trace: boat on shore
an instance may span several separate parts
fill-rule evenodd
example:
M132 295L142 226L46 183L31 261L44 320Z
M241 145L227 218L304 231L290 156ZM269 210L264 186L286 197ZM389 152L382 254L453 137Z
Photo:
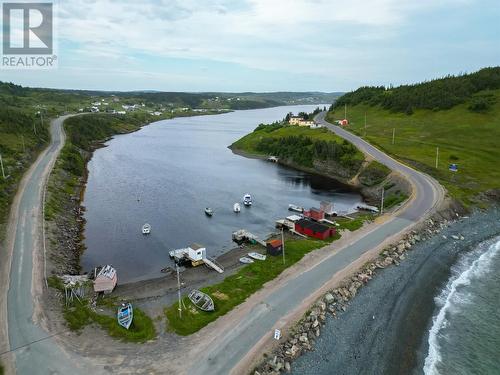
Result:
M211 208L207 207L204 211L206 215L210 217L213 216L214 211Z
M243 201L244 205L248 207L252 205L252 198L250 194L245 194L243 198Z
M131 304L129 303L123 303L118 310L117 315L118 324L124 328L129 329L133 319L133 309Z
M304 212L304 208L293 204L289 204L288 209L288 210L302 213Z
M151 232L151 225L147 223L145 223L142 227L142 234L150 234Z
M262 261L266 259L266 255L261 254L256 252L250 252L249 254L248 252L248 257L249 257L256 260L260 260Z
M193 304L199 309L203 311L208 311L206 312L214 311L215 308L214 303L210 296L198 290L194 289L189 293L188 297Z
M248 257L244 256L245 257L241 257L239 260L241 263L248 264L254 263L254 260Z
M241 207L239 203L234 203L233 207L233 211L236 213L239 213L241 211Z

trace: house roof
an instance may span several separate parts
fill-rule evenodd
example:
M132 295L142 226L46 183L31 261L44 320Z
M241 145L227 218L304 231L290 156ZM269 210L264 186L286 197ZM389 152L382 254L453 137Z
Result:
M314 222L306 219L302 219L295 223L303 228L305 228L310 229L315 232L324 232L329 229L331 228L327 226L316 222Z
M282 241L277 239L273 239L275 240L271 240L266 243L269 244L273 247L275 248L280 246L282 245Z
M97 276L97 277L102 276L107 278L112 279L114 278L116 274L116 270L112 267L109 265L107 265L101 269Z

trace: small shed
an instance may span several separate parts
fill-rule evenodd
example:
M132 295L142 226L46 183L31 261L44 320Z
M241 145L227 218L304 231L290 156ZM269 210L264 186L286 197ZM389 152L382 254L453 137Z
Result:
M115 287L117 283L117 274L115 269L111 265L106 265L100 270L95 279L94 284L94 292L103 292L107 294L111 293Z
M316 208L315 209L314 207L309 210L304 211L304 216L316 221L320 221L324 219L325 218L325 214L323 210Z
M206 248L196 243L194 243L188 247L188 255L189 259L193 262L197 262L201 261L206 258Z
M341 119L343 120L339 120L339 125L343 126L347 126L349 123L347 119Z
M271 240L266 243L266 246L267 254L275 256L280 255L281 255L283 250L282 241L277 239L273 240Z
M295 231L302 234L319 239L324 240L336 234L336 230L335 228L305 219L302 219L295 224Z
M321 210L326 214L324 215L334 216L335 214L334 206L332 202L325 201L321 201L320 204L320 210Z

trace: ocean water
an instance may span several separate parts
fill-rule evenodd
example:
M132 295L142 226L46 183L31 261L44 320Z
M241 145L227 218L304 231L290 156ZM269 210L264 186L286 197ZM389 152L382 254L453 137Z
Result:
M425 375L448 374L500 374L500 272L500 236L481 243L471 251L463 255L452 270L452 276L441 293L436 299L438 309L433 319L428 339L429 351L423 368Z

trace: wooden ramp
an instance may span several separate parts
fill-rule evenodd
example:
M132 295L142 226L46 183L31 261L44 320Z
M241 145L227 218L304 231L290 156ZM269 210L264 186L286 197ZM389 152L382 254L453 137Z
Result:
M224 270L223 266L215 261L215 259L205 258L204 261L205 264L209 267L213 269L219 273L223 273L224 271Z

